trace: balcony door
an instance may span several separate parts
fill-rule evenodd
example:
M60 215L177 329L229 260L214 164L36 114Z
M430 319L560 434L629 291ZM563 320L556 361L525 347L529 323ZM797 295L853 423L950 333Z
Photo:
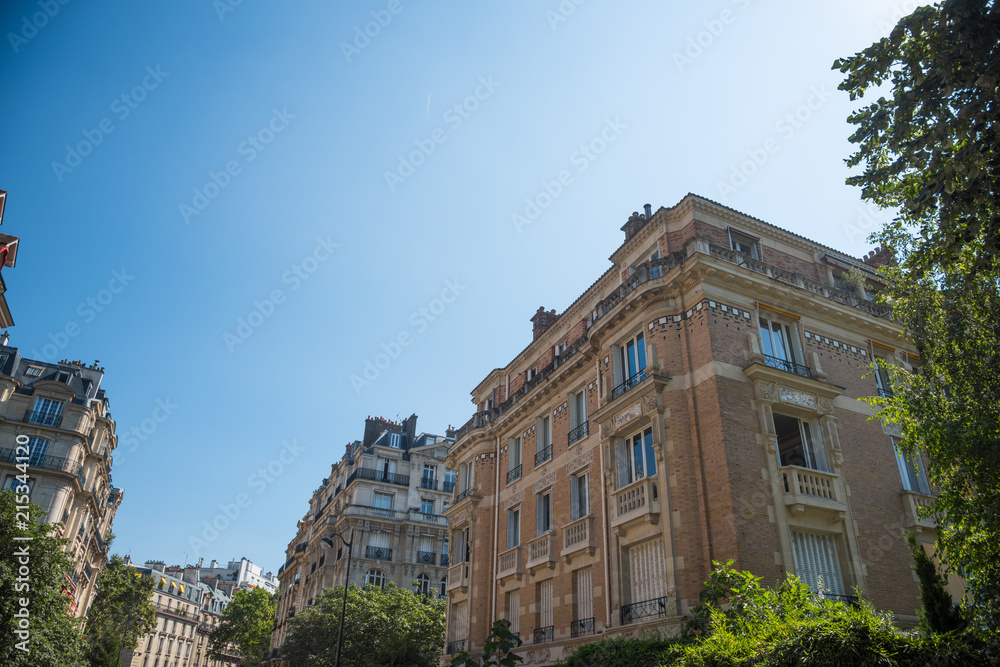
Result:
M630 580L630 603L635 604L641 602L652 601L664 597L667 593L666 586L667 576L662 539L656 538L631 547L628 551L628 561Z
M797 325L763 317L759 317L759 328L763 354L771 358L768 365L775 365L780 368L789 364L803 365L801 354L799 350Z
M790 416L774 413L773 417L778 446L779 466L794 465L825 472L829 472L829 468L824 447L817 428L815 431L810 424Z
M620 385L628 381L630 385L637 382L645 377L646 359L646 349L645 347L644 334L640 333L616 349L616 385Z

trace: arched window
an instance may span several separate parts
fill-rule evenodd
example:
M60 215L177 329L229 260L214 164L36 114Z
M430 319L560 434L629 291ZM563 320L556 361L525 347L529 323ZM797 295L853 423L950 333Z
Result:
M440 584L440 595L442 599L446 597L447 582L447 578L446 576L441 579Z
M425 574L420 574L415 581L415 590L418 595L429 596L431 589L430 578Z
M386 581L386 577L383 571L376 569L371 569L366 573L365 582L366 585L372 585L384 588Z

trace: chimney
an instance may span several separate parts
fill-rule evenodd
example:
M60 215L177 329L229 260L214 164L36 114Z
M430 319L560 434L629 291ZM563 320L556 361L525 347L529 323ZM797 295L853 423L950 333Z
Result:
M204 563L204 559L203 557L199 557L197 565L198 569L199 568L203 567Z
M216 569L218 566L218 561L213 559L210 563L210 568L212 569Z
M554 309L550 311L546 311L542 306L538 310L530 320L533 325L533 341L538 339L546 330L552 326L559 317L556 313Z
M875 268L895 263L895 257L891 250L885 247L877 247L861 259L866 264Z
M647 204L644 205L645 216L646 220L650 219L652 215L651 209L651 205L647 203Z
M9 334L6 330L0 335L0 345L6 346L8 344L9 340Z
M642 216L636 211L634 211L626 223L620 229L625 232L625 240L628 241L630 239L645 225L647 218Z

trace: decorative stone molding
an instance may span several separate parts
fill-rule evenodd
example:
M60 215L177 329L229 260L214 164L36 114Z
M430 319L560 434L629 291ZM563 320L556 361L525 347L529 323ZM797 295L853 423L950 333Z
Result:
M888 435L901 438L903 437L902 430L900 425L896 423L892 423L882 422L882 429L885 434Z
M548 662L550 659L550 650L546 648L541 649L529 649L526 654L525 659L525 664L539 664Z
M826 397L821 396L818 400L818 410L821 414L828 415L834 415L834 408L833 401Z
M614 415L613 420L613 428L617 431L630 422L638 418L642 415L642 404L638 401L621 412Z
M654 392L642 398L643 407L645 408L646 413L651 413L656 411L659 407L658 399L656 393Z
M554 483L557 474L553 471L535 482L533 488L536 493L550 486Z
M566 465L566 472L568 475L573 473L587 465L593 461L594 453L593 449L590 450L574 459Z
M506 510L515 505L519 503L523 500L524 493L523 489L519 489L514 493L504 500L504 506Z
M772 382L757 382L755 386L758 400L770 402L776 402L778 399L777 384Z
M802 391L791 389L780 385L779 390L779 397L782 402L800 406L811 409L816 409L817 398L814 394Z

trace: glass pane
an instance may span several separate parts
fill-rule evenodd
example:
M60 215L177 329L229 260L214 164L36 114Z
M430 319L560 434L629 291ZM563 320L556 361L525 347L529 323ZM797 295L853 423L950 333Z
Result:
M647 429L643 436L644 442L645 456L646 472L647 476L655 476L656 472L656 464L655 457L652 446L652 429Z
M770 356L774 356L773 347L772 347L768 321L762 318L760 321L760 334L763 354Z
M643 335L641 333L637 338L636 346L637 348L637 355L638 365L637 370L640 371L644 370L646 365L646 353L644 339Z
M633 439L632 451L635 474L635 479L637 480L645 476L643 463L642 439L641 435L636 435Z
M775 322L771 322L772 332L772 342L773 356L779 359L788 360L788 357L786 353L786 344L783 338L782 329L781 325Z
M630 341L627 345L626 352L628 368L628 378L633 377L637 371L636 367L635 346L634 342Z

